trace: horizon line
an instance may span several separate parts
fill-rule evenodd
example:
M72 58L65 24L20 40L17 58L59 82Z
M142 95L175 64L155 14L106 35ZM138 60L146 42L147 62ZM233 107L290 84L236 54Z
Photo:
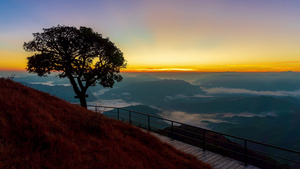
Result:
M181 70L175 69L176 70L171 70L161 69L163 70L156 69L150 70L152 69L145 69L141 70L141 69L134 70L130 69L132 70L124 70L119 72L122 73L278 73L289 72L300 73L300 71L289 71L291 70L283 71L209 71L191 70L186 70L186 69ZM26 70L22 69L0 69L0 72L27 72Z
M184 71L174 70L166 71L168 70L159 71L155 70L151 71L151 70L146 71L134 70L126 70L121 72L122 74L122 72L127 73L282 73L287 72L300 73L300 71Z

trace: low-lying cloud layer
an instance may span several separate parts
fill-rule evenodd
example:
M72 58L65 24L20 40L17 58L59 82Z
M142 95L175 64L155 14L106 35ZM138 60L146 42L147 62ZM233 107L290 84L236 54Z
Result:
M167 96L166 95L165 100L172 100L183 99L188 98L203 97L212 97L214 96L207 95L203 95L199 94L191 96L188 96L183 94L179 94L177 95L171 96Z
M71 84L54 84L55 81L48 81L46 82L28 82L31 84L40 84L50 86L62 85L63 86L71 86Z
M159 115L164 118L169 119L183 123L197 126L206 128L207 124L205 121L214 122L214 123L227 122L216 118L216 115L212 114L190 114L185 112L179 111L175 111L171 112L167 111L165 111L160 114Z
M222 87L218 88L202 88L202 90L206 92L206 93L210 95L219 94L241 94L258 95L275 96L291 96L300 97L300 90L290 91L255 91L246 89L232 88L225 88Z
M98 100L94 102L88 102L88 105L102 106L103 105L109 107L125 107L139 105L141 104L137 102L125 102L124 100L120 99L114 99L112 100ZM113 109L105 108L106 109L102 111L108 111Z
M260 117L271 116L276 116L276 113L270 112L263 112L260 114L249 113L245 112L237 114L231 113L224 113L200 114L192 114L180 111L164 111L160 114L159 114L161 117L172 120L187 124L188 124L200 127L207 128L208 123L206 122L219 123L225 122L226 123L231 123L228 121L224 120L224 118L239 117L252 117L256 116Z
M96 92L92 92L92 93L94 96L98 96L102 95L106 92L112 89L102 89Z

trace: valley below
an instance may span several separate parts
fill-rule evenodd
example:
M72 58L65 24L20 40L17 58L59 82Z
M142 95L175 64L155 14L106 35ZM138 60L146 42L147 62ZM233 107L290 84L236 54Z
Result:
M298 151L300 150L300 128L298 123L300 119L300 73L288 72L282 72L280 73L185 73L181 74L163 73L150 73L146 74L130 73L124 73L124 79L121 83L117 83L113 88L104 88L97 85L88 91L88 104L117 107L123 107L132 110L141 112L208 129L276 146ZM14 80L22 83L28 86L51 94L73 103L79 102L75 98L71 87L68 83L67 79L60 79L53 76L40 78L36 76L31 76L27 77L16 77Z

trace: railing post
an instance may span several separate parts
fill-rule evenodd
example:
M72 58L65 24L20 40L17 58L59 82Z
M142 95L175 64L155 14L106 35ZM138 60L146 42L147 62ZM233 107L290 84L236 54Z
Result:
M203 150L204 152L206 148L205 145L206 145L205 138L205 131L207 130L203 129L202 128L203 134L202 132L203 136L202 134L203 138L202 136L203 146Z
M247 142L248 141L244 140L244 162L246 167L248 165L247 158L248 154L247 156Z
M132 124L131 117L131 111L129 111L129 120L130 124Z
M119 121L119 107L117 110L117 118Z
M173 122L172 120L171 125L171 129L172 131L171 136L171 140L175 139L174 138L174 129L173 125L174 127Z
M150 117L151 116L147 115L148 117L148 131L150 132L151 131L150 126Z

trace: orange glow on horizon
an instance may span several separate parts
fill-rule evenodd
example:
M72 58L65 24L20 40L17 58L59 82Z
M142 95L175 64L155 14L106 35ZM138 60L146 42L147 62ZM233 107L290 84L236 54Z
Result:
M26 71L26 69L25 68L21 68L17 66L9 66L11 67L7 66L6 67L2 66L4 67L0 67L0 71Z
M229 72L236 73L266 73L275 72L273 73L287 72L291 71L292 72L300 72L300 68L296 70L275 70L271 71L265 70L241 70L237 71L231 70L212 70L206 69L208 70L201 69L203 70L191 69L186 69L188 70L180 69L172 69L163 68L159 69L132 69L122 70L121 73L222 73L226 72L231 73ZM24 69L2 69L1 67L0 72L28 72Z
M238 64L233 64L235 63L229 64L224 63L222 64L210 64L188 65L179 65L175 66L169 65L159 65L161 66L155 65L130 65L125 69L121 69L121 72L141 72L145 73L166 72L178 73L189 72L196 72L200 73L211 72L209 73L218 72L242 72L240 73L247 72L275 72L285 72L289 71L296 72L300 72L300 61L292 60L293 61L262 62L258 63ZM7 62L10 64L3 64L2 66L0 62L0 71L26 71L25 67L25 63L22 59L21 62Z
M256 70L250 71L252 70L248 71L247 70L243 71L233 71L227 70L229 71L223 70L225 71L219 70L221 71L205 70L193 70L189 71L171 70L158 70L160 71L154 70L143 70L139 69L133 70L135 69L132 69L128 70L124 70L120 72L123 73L121 72L128 73L224 73L226 72L231 73L229 72L236 73L268 73L272 72L276 73L285 72L300 72L300 70L288 71L278 71L280 70L274 71L254 71Z
M227 64L221 65L223 64L217 65L203 65L199 66L179 67L154 67L150 68L136 67L130 67L127 69L121 71L124 72L288 72L286 71L300 72L300 61L286 61L282 62L265 62L261 63L243 64L231 64L225 65Z

